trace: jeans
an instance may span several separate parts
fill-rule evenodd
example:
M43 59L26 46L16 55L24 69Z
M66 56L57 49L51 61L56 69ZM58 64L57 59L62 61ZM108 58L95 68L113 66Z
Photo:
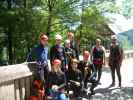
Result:
M52 99L53 100L67 100L65 94L61 92L56 91L52 91L51 95Z

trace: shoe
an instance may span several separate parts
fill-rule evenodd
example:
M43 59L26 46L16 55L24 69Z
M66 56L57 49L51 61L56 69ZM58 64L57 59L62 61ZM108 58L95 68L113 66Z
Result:
M114 87L115 85L115 83L113 83L108 87Z
M98 85L101 85L101 82L98 82Z
M119 83L119 87L121 88L121 83Z
M91 91L90 95L95 95L95 92L93 91Z
M88 88L87 84L84 84L84 88L87 89Z

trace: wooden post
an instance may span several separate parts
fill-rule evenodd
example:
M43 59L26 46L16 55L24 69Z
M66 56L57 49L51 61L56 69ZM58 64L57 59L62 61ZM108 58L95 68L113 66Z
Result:
M20 100L20 93L19 84L19 80L15 80L14 84L15 82L15 100Z
M0 100L15 100L15 94L14 85L14 81L10 81L8 82L3 83L5 84L0 84Z
M25 89L26 93L25 91L26 95L27 100L28 99L30 95L30 85L31 87L30 81L30 77L27 77L26 80L26 91Z

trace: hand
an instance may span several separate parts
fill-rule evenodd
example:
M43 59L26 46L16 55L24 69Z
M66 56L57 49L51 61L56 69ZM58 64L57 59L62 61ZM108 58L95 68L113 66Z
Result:
M80 86L80 83L79 82L75 82L76 85L79 86Z
M66 65L66 70L68 70L68 65Z
M105 61L103 61L103 65L106 65Z
M57 85L53 85L52 88L53 91L58 91L58 86Z
M43 90L38 90L39 93L39 97L43 97L45 94L44 88ZM40 100L40 99L39 98L39 100Z
M85 70L89 69L87 68L89 67L85 67Z

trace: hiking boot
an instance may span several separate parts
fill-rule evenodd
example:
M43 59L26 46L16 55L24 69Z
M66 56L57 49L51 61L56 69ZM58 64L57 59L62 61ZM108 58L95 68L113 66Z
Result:
M119 87L121 88L121 83L119 83Z
M114 87L115 85L115 83L113 83L108 87Z

